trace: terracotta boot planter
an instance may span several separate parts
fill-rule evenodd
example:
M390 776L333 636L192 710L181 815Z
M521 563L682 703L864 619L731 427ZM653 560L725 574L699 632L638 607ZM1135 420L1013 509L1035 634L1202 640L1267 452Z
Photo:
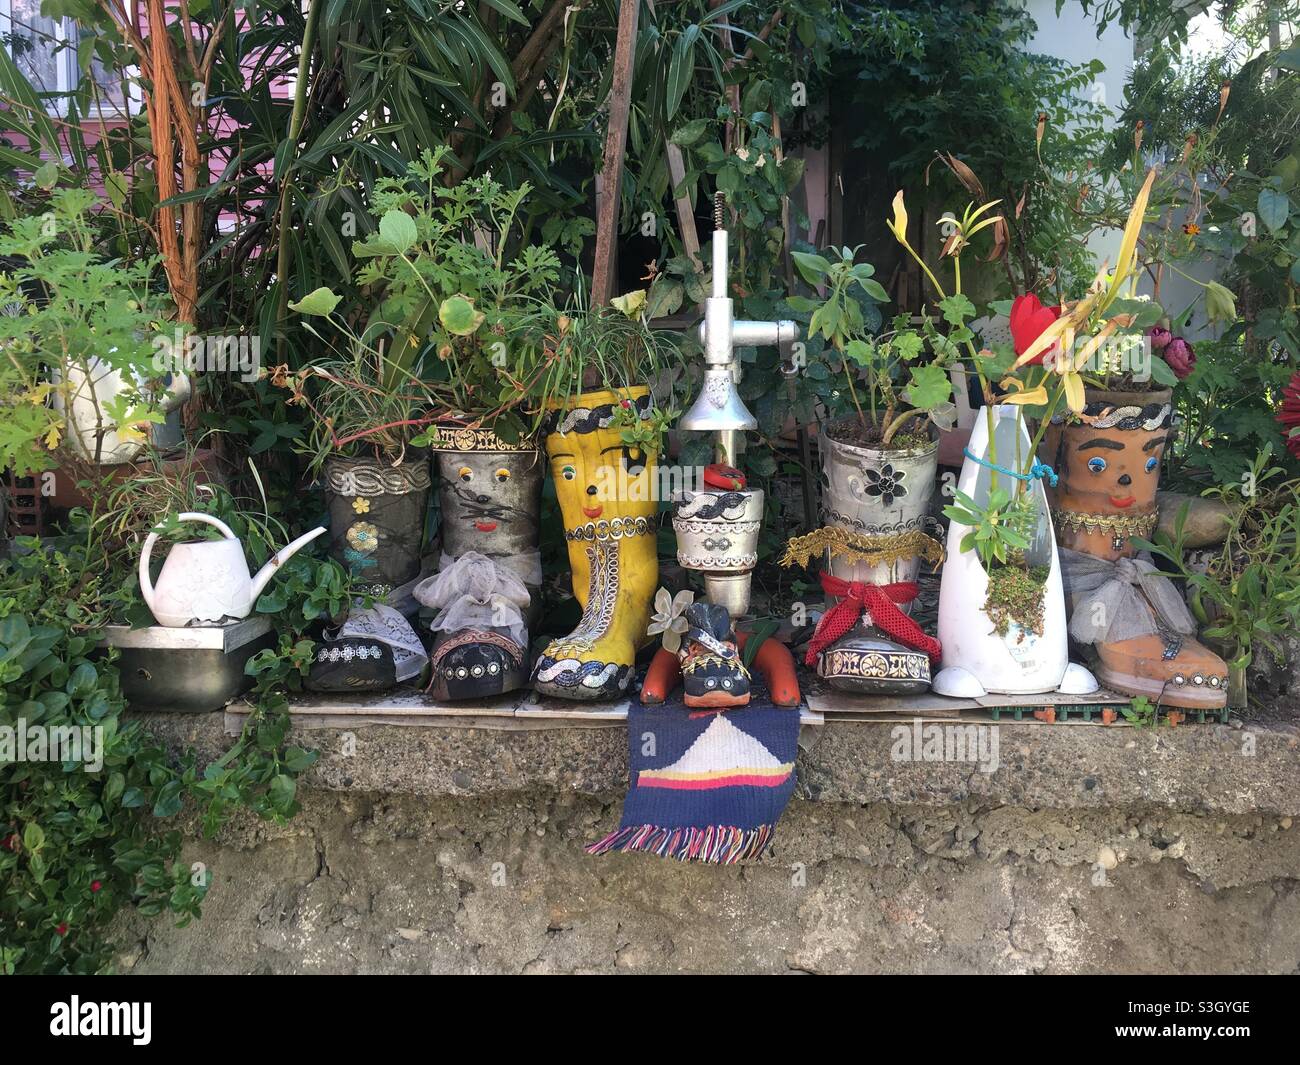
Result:
M1227 704L1228 672L1225 662L1196 639L1196 625L1177 588L1132 544L1131 537L1150 538L1159 520L1156 498L1162 457L1171 425L1171 392L1121 393L1089 390L1084 414L1088 421L1056 419L1044 436L1044 453L1060 477L1051 494L1071 614L1070 634L1097 655L1097 674L1103 685L1122 694L1146 696L1156 703L1194 709L1221 709Z

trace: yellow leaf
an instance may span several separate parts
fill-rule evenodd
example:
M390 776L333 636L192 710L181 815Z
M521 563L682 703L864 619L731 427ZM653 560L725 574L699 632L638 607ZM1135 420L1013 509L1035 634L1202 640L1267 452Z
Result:
M1063 376L1062 382L1066 401L1071 411L1077 414L1082 413L1085 405L1085 391L1082 377L1078 373L1070 372Z
M630 319L637 318L647 303L647 292L643 289L639 289L621 296L615 297L610 301L612 305Z
M44 437L44 442L47 449L51 451L55 450L59 445L61 437L61 425L58 423L54 423L49 428Z
M1039 405L1046 404L1049 398L1046 388L1040 384L1031 389L1026 387L1019 379L1008 377L1001 382L1000 387L1006 390L1010 390L1008 394L1000 398L999 402L1016 405Z
M1080 349L1073 360L1072 370L1078 371L1084 368L1106 338L1112 334L1120 323L1119 318L1111 318L1097 334L1089 339Z
M1130 211L1125 227L1114 274L1105 297L1100 306L1099 310L1105 310L1119 295L1121 287L1127 280L1133 269L1137 250L1137 245L1151 191L1156 175L1156 169L1150 169Z
M893 214L892 222L886 223L891 231L900 243L907 244L906 235L908 220L908 215L905 207L903 190L899 189L892 202Z

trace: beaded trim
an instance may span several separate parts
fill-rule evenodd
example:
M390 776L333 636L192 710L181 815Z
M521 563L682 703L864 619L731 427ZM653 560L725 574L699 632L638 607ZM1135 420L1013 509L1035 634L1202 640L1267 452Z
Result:
M566 530L565 534L566 540L571 542L618 539L649 534L657 532L651 519L642 516L634 518L618 518L587 523L575 529Z
M845 515L827 506L823 511L825 519L832 525L850 527L869 536L884 536L900 533L914 529L923 529L926 519L925 515L894 523L878 524L866 523L859 519Z
M1148 537L1154 530L1158 521L1158 512L1154 511L1144 514L1093 514L1052 508L1052 518L1059 527L1069 530L1088 533L1101 532Z
M851 562L861 562L871 565L886 564L919 557L937 567L944 559L944 548L938 541L918 529L886 535L873 536L836 526L827 526L789 541L780 563L784 566L797 565L806 566L812 557L828 549L832 556Z
M431 484L429 465L427 459L421 461L408 461L395 466L374 464L345 464L347 460L326 462L325 479L328 490L344 497L371 497L383 495L402 495L430 488Z
M434 451L473 453L517 452L538 451L537 441L525 437L514 443L505 442L492 429L484 428L452 427L435 427L429 431L429 450Z

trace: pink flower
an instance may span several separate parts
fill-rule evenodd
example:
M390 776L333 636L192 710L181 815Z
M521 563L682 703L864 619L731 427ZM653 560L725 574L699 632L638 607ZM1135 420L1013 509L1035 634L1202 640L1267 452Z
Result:
M1175 337L1169 341L1162 351L1163 358L1180 380L1187 378L1195 368L1196 358L1191 344L1181 337Z
M1300 370L1293 375L1283 393L1283 401L1277 419L1281 425L1287 448L1296 458L1300 460L1300 430L1300 403Z
M1173 339L1173 335L1169 329L1160 326L1156 326L1148 331L1148 336L1153 350L1159 352L1164 350Z

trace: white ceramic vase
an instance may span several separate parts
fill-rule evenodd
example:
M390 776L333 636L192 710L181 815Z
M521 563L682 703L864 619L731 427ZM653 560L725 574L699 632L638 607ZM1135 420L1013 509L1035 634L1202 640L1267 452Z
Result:
M1079 694L1096 689L1096 682L1086 670L1069 664L1067 623L1061 573L1053 526L1042 481L1034 479L1029 487L1039 519L1027 559L1030 566L1050 568L1045 590L1043 633L1022 632L1016 625L1006 636L999 636L984 610L989 578L975 550L962 552L960 544L970 527L952 521L949 526L939 603L938 637L942 645L942 668L931 686L938 694L976 698L988 693L1025 695L1059 690ZM994 429L998 465L1011 469L1023 464L1030 451L1031 440L1013 404L993 407ZM995 472L966 456L957 488L979 504L987 501ZM976 417L968 447L970 453L989 462L988 420L983 407ZM1012 478L996 473L1003 487L1010 489Z

